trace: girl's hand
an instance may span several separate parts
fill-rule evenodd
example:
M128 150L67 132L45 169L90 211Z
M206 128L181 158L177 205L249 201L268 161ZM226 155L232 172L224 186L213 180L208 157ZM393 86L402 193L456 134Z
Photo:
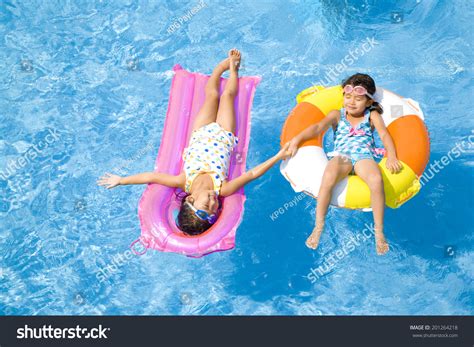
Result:
M121 178L120 176L108 173L105 174L105 175L100 178L97 182L99 186L103 186L109 189L113 188L121 184L120 183Z
M289 141L289 146L288 151L290 152L290 156L293 157L297 153L300 140L296 137L295 137Z
M386 163L386 167L392 174L397 173L402 169L402 165L399 160L395 157L396 158L391 157L393 158L388 157Z
M288 143L285 143L277 154L276 156L277 158L282 160L286 159L291 156L291 152L289 150L290 142L286 142Z

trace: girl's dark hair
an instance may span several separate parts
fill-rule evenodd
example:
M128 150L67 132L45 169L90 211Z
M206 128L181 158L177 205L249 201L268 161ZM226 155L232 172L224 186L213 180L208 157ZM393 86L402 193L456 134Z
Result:
M199 235L209 229L212 225L208 221L202 220L196 216L194 212L191 207L185 204L187 198L190 194L182 191L176 195L177 199L180 201L181 205L176 221L177 227L187 235L194 236Z
M358 86L362 86L366 89L368 93L374 95L376 91L376 87L375 82L369 75L360 73L358 73L351 76L342 82L341 86L343 88L347 85ZM369 108L369 110L375 110L381 114L383 113L383 109L381 105L377 102L374 99L372 104Z

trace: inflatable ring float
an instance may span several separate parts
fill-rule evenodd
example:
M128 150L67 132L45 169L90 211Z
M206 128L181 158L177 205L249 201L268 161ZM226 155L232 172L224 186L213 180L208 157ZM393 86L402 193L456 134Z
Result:
M424 117L418 103L411 99L402 97L383 88L377 88L374 98L381 104L384 110L382 116L387 129L395 144L397 156L403 166L402 170L396 174L392 174L385 166L386 156L378 163L383 177L386 200L386 205L392 208L397 208L417 194L421 188L420 179L429 160L430 144L428 132L424 122ZM343 95L341 86L335 86L327 88L316 86L302 91L297 97L297 104L290 113L286 120L281 133L281 144L284 144L310 125L319 122L332 110L337 110L343 108ZM295 156L282 162L280 170L296 192L304 192L317 199L322 178L328 159L323 148L323 133L317 137L302 143ZM352 209L361 209L370 212L370 190L363 180L356 175L350 175L335 186L331 200L331 205Z

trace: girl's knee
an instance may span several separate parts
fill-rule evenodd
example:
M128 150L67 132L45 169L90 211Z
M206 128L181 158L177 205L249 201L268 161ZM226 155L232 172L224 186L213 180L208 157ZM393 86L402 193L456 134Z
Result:
M205 93L207 99L214 99L218 100L219 98L219 91L217 89L213 88L206 88Z
M238 91L230 89L225 89L222 94L221 97L221 99L229 99L233 101Z
M383 189L383 180L381 174L373 174L368 177L366 182L369 187L370 190L378 190Z

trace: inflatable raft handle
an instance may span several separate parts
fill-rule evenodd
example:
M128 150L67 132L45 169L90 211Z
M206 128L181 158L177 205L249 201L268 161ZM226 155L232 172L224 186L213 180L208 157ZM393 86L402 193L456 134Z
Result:
M181 70L183 70L183 67L179 64L175 64L173 67L173 71L175 72Z
M130 244L130 248L135 255L139 256L144 255L147 251L147 247L145 244L141 244L144 246L144 250L142 252L138 252L134 247L135 244L140 241L141 242L140 238L138 238Z

